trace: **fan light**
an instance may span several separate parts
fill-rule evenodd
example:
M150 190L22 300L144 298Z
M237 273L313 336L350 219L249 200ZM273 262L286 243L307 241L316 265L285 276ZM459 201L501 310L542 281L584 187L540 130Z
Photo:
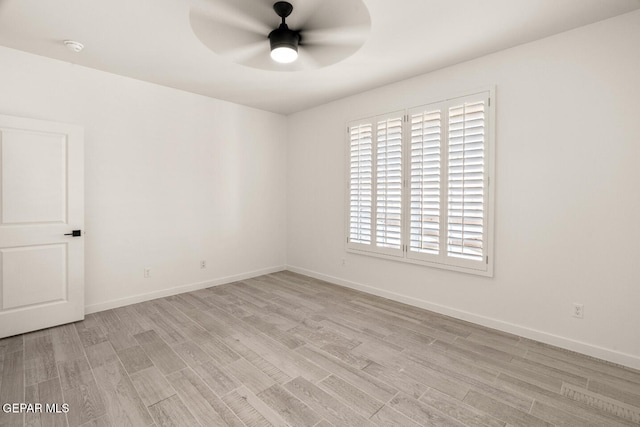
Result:
M289 63L293 62L297 59L298 55L297 50L291 47L278 47L271 50L271 58L277 62L282 63Z
M280 26L269 34L271 50L271 58L277 62L282 63L290 63L295 61L298 57L298 46L300 39L299 32L290 30L285 22L285 18L290 14L293 8L291 4L287 2L275 2L274 9L278 15L282 18L282 22Z

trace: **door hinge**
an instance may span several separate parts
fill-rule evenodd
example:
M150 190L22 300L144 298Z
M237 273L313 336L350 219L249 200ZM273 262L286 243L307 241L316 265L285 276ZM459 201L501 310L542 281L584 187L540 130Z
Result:
M488 105L490 108L491 104L491 98L488 98Z
M487 254L486 259L486 263L488 266L489 261L489 257Z

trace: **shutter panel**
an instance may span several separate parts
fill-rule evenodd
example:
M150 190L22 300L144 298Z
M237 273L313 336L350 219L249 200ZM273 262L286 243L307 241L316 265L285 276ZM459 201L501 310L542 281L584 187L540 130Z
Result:
M485 119L486 101L459 102L449 108L448 128L448 177L447 254L452 257L482 262L484 254L485 180Z
M376 246L382 248L401 249L402 224L401 220L402 212L402 116L378 120L376 136Z
M370 245L372 238L372 219L373 171L373 136L372 123L355 125L349 128L350 144L350 185L349 242Z
M438 255L440 251L440 238L441 170L441 148L442 128L441 109L434 105L427 110L421 109L410 114L410 154L409 158L410 168L410 210L409 249L410 253L420 253Z

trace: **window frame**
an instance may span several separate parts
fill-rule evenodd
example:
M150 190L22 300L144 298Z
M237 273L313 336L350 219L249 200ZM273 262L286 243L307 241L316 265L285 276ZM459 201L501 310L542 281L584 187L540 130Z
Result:
M495 87L487 87L393 112L346 122L346 136L345 174L346 178L345 203L345 252L364 255L466 273L493 278L494 262L494 223L495 211L494 207L495 185ZM447 231L448 188L449 108L457 103L485 99L485 112L484 125L485 129L483 179L484 196L483 203L483 256L481 261L472 261L447 255ZM410 250L411 216L411 119L413 113L439 105L443 114L440 119L442 123L448 122L440 128L440 181L440 201L439 223L440 235L439 254L425 254ZM376 177L377 126L378 122L393 117L402 117L402 147L401 246L400 250L376 247ZM371 123L372 135L371 232L371 240L369 244L350 242L351 209L351 127Z

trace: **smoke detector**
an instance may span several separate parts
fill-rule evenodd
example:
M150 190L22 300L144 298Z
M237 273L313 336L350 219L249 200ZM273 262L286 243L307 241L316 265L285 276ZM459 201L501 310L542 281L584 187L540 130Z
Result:
M64 45L70 50L77 53L81 51L84 47L84 45L76 41L68 40L64 40Z

